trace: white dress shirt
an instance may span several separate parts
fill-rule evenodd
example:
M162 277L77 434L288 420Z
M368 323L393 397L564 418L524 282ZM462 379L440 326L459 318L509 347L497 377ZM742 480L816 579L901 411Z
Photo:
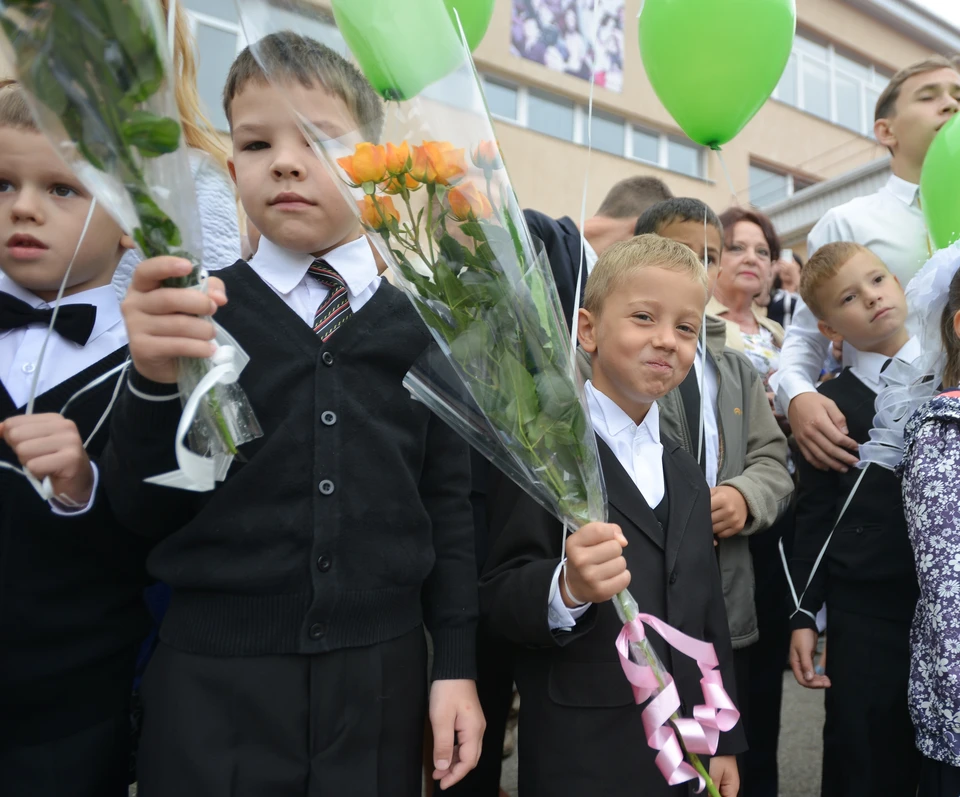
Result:
M54 330L49 339L38 378L37 395L43 394L126 345L127 337L116 292L112 286L108 285L61 298L61 305L80 304L94 304L97 309L94 327L86 344L82 346L61 336ZM39 353L47 332L46 324L8 330L0 330L0 380L17 407L23 407L28 403L32 381L36 371ZM0 273L0 290L25 302L35 309L46 309L53 306ZM65 515L81 514L89 509L94 501L92 497L86 506L71 509L51 500L50 505L54 513ZM94 480L92 496L96 494L99 477L97 467L93 464Z
M125 345L128 339L116 294L112 286L108 285L63 297L60 305L91 304L96 306L97 312L94 326L86 345L80 345L62 337L55 330L51 335L45 352L37 386L37 395L42 394L74 376ZM10 330L0 330L0 379L16 406L23 407L28 401L40 351L47 332L47 325L37 325ZM0 290L25 302L35 309L47 309L53 306L0 273Z
M584 260L586 265L587 275L591 273L598 260L598 255L594 249L584 236L581 234L582 243L584 251Z
M879 393L882 387L880 374L884 366L890 358L885 355L871 352L857 352L857 364L850 369L855 376L875 393ZM921 355L921 346L918 338L912 336L909 341L892 358L910 364Z
M701 391L703 412L705 477L709 487L713 488L717 486L720 444L717 418L718 388L717 365L709 355L705 359L707 366L705 375L701 377L702 347L699 343L694 365L698 383L703 386ZM694 442L693 452L696 458L698 445L696 441L698 430L691 430L691 435Z
M596 389L589 380L584 384L588 409L595 431L609 447L641 493L649 506L653 508L660 504L665 494L663 463L663 447L660 441L659 411L656 403L652 404L645 417L639 426L611 399ZM570 609L564 604L558 587L563 563L554 572L552 585L549 595L548 620L551 630L570 630L577 620L589 607L589 603Z
M930 257L932 252L923 215L919 205L919 186L892 175L885 186L876 193L855 199L827 212L808 235L808 256L827 243L842 241L852 241L866 246L883 261L904 287ZM797 304L792 324L787 332L781 354L780 369L770 380L781 410L786 413L790 402L797 394L816 391L816 383L829 350L829 341L818 331L816 318L801 300ZM844 345L844 365L855 366L857 353L852 347ZM913 319L907 323L913 329Z
M312 327L317 310L329 294L329 289L307 271L315 259L312 255L292 252L262 237L258 250L249 265L305 323ZM351 311L356 313L373 297L381 282L376 263L369 243L364 236L327 253L322 259L341 276L346 284Z

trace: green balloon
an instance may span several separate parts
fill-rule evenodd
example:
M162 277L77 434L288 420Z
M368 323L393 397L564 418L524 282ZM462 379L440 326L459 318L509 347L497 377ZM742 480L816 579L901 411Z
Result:
M921 173L920 186L920 199L931 240L937 249L946 248L960 239L960 154L960 120L955 115L936 135L925 157Z
M645 0L639 19L639 41L643 63L649 79L660 101L690 139L702 145L717 148L734 138L757 112L778 84L790 55L796 27L796 0Z
M459 15L460 21L471 52L475 50L485 36L493 14L495 0L444 0L451 18L455 23L454 9Z
M417 95L426 87L456 69L465 59L458 28L452 23L454 7L458 11L467 41L472 50L483 37L491 19L495 0L333 0L332 8L337 25L363 73L378 93L387 100L404 100Z

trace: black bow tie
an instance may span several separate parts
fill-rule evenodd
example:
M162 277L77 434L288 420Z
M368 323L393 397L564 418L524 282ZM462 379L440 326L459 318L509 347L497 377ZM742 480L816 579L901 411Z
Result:
M80 345L85 345L91 335L96 319L97 309L95 305L85 304L72 304L60 306L54 325L55 331L63 337ZM21 328L33 325L49 325L53 313L53 309L35 309L28 304L4 292L0 292L0 331Z

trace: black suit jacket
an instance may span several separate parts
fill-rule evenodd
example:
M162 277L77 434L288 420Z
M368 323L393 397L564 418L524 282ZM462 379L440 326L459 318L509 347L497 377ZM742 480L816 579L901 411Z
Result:
M572 631L551 631L548 622L548 599L554 572L560 560L561 524L504 476L491 483L489 509L493 537L491 554L481 581L481 612L494 630L521 646L515 678L521 694L520 797L580 797L584 795L664 797L693 793L683 787L670 788L654 764L655 751L647 746L640 712L620 665L614 643L621 627L612 603L591 606ZM659 617L685 633L715 644L726 688L736 703L731 646L710 521L709 490L695 461L674 442L663 438L665 482L669 501L669 521L663 529L635 485L603 440L597 440L607 489L610 522L620 525L629 543L624 552L632 578L630 589L641 610ZM651 630L650 641L676 681L685 716L702 700L699 669L693 660L673 651ZM718 754L728 755L747 749L741 725L722 735Z
M568 217L553 219L538 211L524 209L524 216L531 234L542 241L554 278L566 322L569 327L573 310L576 291L578 269L581 259L581 234L574 221ZM581 283L581 293L585 287L587 276L584 262L584 271Z

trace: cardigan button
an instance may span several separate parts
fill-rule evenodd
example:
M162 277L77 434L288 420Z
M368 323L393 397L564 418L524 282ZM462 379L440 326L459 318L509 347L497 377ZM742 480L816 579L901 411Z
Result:
M672 585L676 583L678 577L676 571L672 571L669 577L669 584Z
M337 420L337 416L334 412L330 411L324 411L321 416L321 420L324 425L328 426L332 426L336 424Z
M319 640L325 635L327 628L326 623L314 623L309 630L309 637L314 640Z
M330 480L324 480L319 483L319 490L322 495L327 496L332 495L335 489L334 483Z
M325 351L322 355L322 362L328 367L334 365L334 357L331 352Z
M325 573L329 571L332 565L332 559L328 554L323 554L319 556L317 563L317 567L320 572Z

